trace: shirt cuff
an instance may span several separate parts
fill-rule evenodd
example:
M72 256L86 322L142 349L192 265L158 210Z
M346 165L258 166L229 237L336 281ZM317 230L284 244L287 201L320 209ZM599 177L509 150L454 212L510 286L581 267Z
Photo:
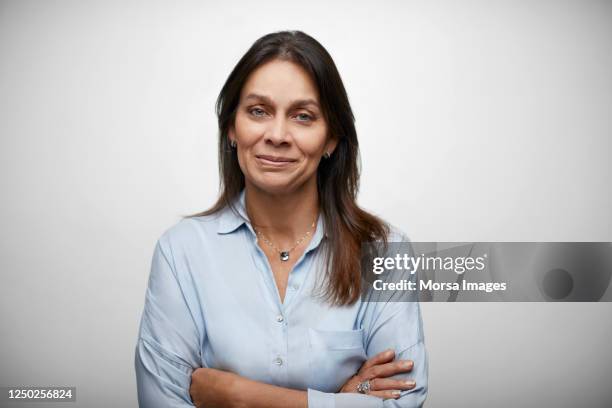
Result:
M308 408L379 408L383 407L383 399L372 396L354 393L327 393L311 389L308 389Z
M316 390L308 388L307 392L308 408L335 408L335 398L333 393L326 393Z
M334 394L335 408L379 408L383 407L383 399L369 395L360 394L354 393L338 393Z

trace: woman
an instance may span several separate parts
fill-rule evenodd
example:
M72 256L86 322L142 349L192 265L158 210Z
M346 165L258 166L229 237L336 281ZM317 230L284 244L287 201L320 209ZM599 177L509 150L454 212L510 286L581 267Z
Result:
M219 153L222 194L210 210L186 218L162 234L155 249L136 351L136 367L139 403L143 407L203 406L208 407L410 407L422 405L427 393L427 361L418 302L366 302L361 299L360 252L362 243L371 241L386 242L403 238L381 220L356 206L358 145L352 112L342 81L329 54L315 39L299 31L271 33L257 40L238 63L224 85L217 102L220 134Z

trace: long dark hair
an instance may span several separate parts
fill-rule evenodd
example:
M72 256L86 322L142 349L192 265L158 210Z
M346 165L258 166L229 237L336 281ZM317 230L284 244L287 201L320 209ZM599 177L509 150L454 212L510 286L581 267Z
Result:
M219 131L219 147L220 194L216 203L208 210L187 217L193 217L215 214L233 203L245 186L244 176L240 168L235 150L229 147L228 130L233 126L242 88L251 72L263 64L274 59L287 60L299 65L308 72L318 88L321 107L331 136L338 139L337 147L328 159L321 160L317 175L317 183L322 215L327 236L325 264L329 279L324 292L325 299L334 305L351 305L359 298L361 291L361 246L363 242L382 241L386 247L389 227L384 221L360 208L356 203L359 184L359 149L353 114L347 94L338 71L330 55L320 43L310 36L300 31L282 31L265 35L257 40L235 66L221 90L216 103Z

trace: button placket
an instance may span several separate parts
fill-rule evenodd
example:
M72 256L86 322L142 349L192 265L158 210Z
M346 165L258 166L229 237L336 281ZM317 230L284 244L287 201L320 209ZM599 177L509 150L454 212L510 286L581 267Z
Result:
M287 359L288 349L288 332L286 316L284 309L282 307L276 310L276 314L271 317L275 320L272 324L274 327L274 336L277 340L275 346L271 352L275 353L271 355L271 363L273 367L274 376L279 384L286 384L288 373Z
M308 272L311 268L313 263L313 260L310 254L304 254L300 261L295 265L288 278L287 286L287 290L285 294L285 298L284 305L286 307L290 305L295 297L301 285L305 279Z

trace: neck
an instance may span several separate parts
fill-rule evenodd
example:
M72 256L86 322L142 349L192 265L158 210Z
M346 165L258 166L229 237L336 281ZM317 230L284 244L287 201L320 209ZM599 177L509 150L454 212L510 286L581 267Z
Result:
M278 244L285 246L293 242L307 232L313 230L312 223L317 221L319 209L319 200L317 187L316 183L306 183L298 190L285 194L272 194L262 190L249 183L245 185L245 202L246 210L253 226Z

